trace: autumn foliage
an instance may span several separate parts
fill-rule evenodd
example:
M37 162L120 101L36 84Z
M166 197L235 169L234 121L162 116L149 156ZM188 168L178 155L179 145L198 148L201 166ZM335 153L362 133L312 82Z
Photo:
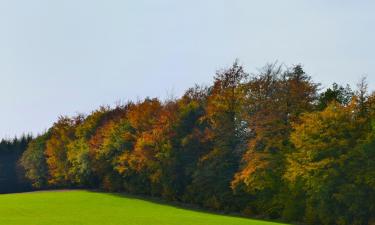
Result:
M159 196L169 200L191 203L212 209L230 212L241 212L245 215L315 224L372 224L375 219L375 95L368 95L364 80L356 92L335 84L324 91L303 70L299 65L285 69L274 64L265 66L259 73L251 76L236 62L231 68L217 72L212 85L207 87L197 86L186 91L182 97L163 101L148 98L137 102L129 102L114 108L103 107L86 116L62 117L45 133L33 139L20 161L35 188L81 187Z

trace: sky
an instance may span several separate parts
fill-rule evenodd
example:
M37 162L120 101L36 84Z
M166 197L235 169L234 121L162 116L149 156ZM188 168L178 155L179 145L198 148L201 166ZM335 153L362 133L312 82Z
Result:
M78 113L88 113L102 105L113 105L117 102L141 99L148 96L163 98L173 95L178 97L188 88L196 84L211 84L215 71L230 66L237 57L248 73L254 73L267 63L276 62L287 65L302 64L306 72L326 88L333 82L355 86L361 76L367 75L370 89L375 89L375 1L323 0L179 0L128 0L63 0L59 1L41 0L0 0L0 138L8 138L25 133L39 134L49 128L60 115L74 115Z

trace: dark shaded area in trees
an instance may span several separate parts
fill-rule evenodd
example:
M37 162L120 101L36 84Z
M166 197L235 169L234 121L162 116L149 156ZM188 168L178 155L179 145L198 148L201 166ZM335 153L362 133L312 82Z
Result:
M4 193L19 192L25 191L32 190L31 182L27 179L25 177L24 169L20 166L18 162L21 157L23 153L26 149L28 144L32 138L31 136L23 136L20 138L15 138L11 140L2 140L0 143L0 193Z

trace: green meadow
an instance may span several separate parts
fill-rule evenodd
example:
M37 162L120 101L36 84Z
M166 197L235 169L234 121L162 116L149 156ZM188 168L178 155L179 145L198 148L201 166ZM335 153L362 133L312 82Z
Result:
M255 220L237 217L221 215L185 209L174 206L163 204L123 195L85 191L80 190L78 191L58 191L36 192L0 195L0 224L3 225L270 225L279 223Z

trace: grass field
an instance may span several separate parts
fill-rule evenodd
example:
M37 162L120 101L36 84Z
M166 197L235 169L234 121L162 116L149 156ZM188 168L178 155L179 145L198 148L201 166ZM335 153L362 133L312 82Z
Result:
M85 191L51 191L47 192L36 192L16 194L10 194L0 195L0 224L3 225L270 225L279 223L267 222L201 212L185 209L126 196Z

